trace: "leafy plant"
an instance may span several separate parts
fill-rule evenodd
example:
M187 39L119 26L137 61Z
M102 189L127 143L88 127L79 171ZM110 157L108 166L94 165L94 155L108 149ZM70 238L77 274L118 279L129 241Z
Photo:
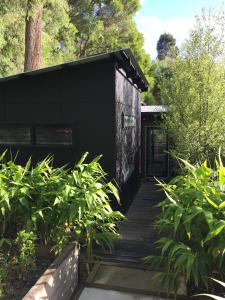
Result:
M101 167L99 163L101 156L97 157L88 163L85 163L88 153L84 154L79 162L71 169L66 169L66 167L57 168L53 166L53 157L48 157L34 166L32 166L31 158L25 166L18 165L13 161L9 161L5 162L5 156L5 151L0 158L0 241L3 243L7 238L14 239L17 232L21 230L28 232L33 232L37 237L39 243L46 244L55 244L58 252L69 240L74 239L80 240L87 248L88 255L90 258L92 246L94 242L104 247L112 247L113 240L118 237L117 230L117 224L123 219L123 215L119 212L114 212L109 204L112 198L119 202L119 195L116 186L111 182L106 182L106 174Z
M26 270L31 267L34 267L35 263L35 257L36 253L35 248L35 242L37 239L36 235L32 232L26 232L23 230L22 230L17 233L17 237L15 241L15 243L19 248L19 253L18 262L21 267Z
M113 196L119 203L119 196L117 188L113 184L112 182L106 182L105 179L106 174L101 167L99 163L101 156L97 157L89 163L84 163L88 153L85 153L68 176L68 179L63 193L57 197L54 203L54 209L55 209L61 212L59 220L59 224L64 226L80 240L86 245L88 257L90 257L93 246L93 242L95 242L103 247L105 246L111 248L114 239L118 237L117 228L117 224L123 219L123 215L119 212L113 211L110 205L110 196Z
M211 159L212 161L216 154L218 148L221 144L224 151L225 139L225 124L224 120L225 110L224 100L225 88L225 69L224 65L225 49L225 20L223 6L220 11L215 9L204 10L202 16L196 18L196 23L188 38L180 49L180 52L176 59L168 59L163 63L171 73L169 77L165 71L160 73L158 79L160 94L163 103L169 106L169 112L164 117L163 125L174 141L170 146L170 152L177 156L187 160L192 163L198 162Z
M65 228L61 228L61 230L57 230L53 236L54 244L55 244L54 249L55 254L58 255L63 249L69 243L71 239L71 234L70 230L66 227Z
M185 168L186 175L175 177L169 184L163 183L159 183L166 195L166 199L159 204L162 211L156 223L156 226L163 236L156 243L161 252L161 256L150 256L145 258L145 261L156 267L163 269L163 272L158 274L157 278L168 291L172 290L176 291L179 285L179 279L182 275L188 284L208 288L208 278L213 277L223 279L225 275L225 262L224 258L225 248L225 169L220 158L216 163L215 169L209 168L206 162L200 165L194 166L183 160L181 161Z

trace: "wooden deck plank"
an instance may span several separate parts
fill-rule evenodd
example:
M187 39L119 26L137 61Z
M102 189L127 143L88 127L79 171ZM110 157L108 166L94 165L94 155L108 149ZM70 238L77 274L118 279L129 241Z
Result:
M155 183L148 181L142 181L139 189L126 215L127 219L119 225L119 230L121 237L115 244L114 250L110 253L108 252L104 254L101 250L98 249L94 252L98 255L109 258L120 261L120 260L138 262L142 263L145 256L152 254L158 254L157 250L154 244L159 237L154 225L155 220L160 210L156 206L164 197L163 191L159 191L159 187L155 185Z

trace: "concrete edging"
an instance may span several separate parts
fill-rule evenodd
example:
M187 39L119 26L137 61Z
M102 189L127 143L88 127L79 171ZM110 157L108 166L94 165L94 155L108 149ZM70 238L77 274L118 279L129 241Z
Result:
M23 300L38 300L42 299L49 300L55 300L62 299L69 300L78 284L78 267L79 249L79 245L77 242L73 242L66 247L50 266L43 274L34 285L22 299Z

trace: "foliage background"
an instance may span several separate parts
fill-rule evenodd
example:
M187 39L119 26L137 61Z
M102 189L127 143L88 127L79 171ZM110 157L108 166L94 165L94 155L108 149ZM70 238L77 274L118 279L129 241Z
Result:
M140 0L113 0L115 1L104 0L29 0L32 8L28 9L28 2L24 0L3 0L0 4L0 77L6 76L18 73L23 72L25 35L25 25L27 13L34 14L36 9L41 5L43 6L42 33L42 63L41 67L46 67L74 60L99 53L111 51L123 48L131 48L143 71L151 84L153 80L149 72L151 63L150 56L144 51L144 40L143 35L138 31L133 17L135 16L140 7ZM147 93L146 99L152 99L151 93Z
M196 19L196 26L192 31L189 38L184 44L180 51L179 55L174 59L169 58L159 63L157 67L158 85L161 101L169 107L169 112L165 118L165 128L173 139L171 152L177 156L185 159L193 163L208 159L212 161L221 145L224 154L225 136L225 50L225 38L224 34L225 24L224 12L219 13L214 10L204 10L202 16Z

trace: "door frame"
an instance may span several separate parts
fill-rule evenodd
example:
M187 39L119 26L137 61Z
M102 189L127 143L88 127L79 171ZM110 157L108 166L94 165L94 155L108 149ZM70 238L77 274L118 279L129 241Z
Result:
M147 132L149 128L154 129L160 129L160 126L152 125L145 125L144 128L144 148L145 146L144 153L145 153L144 160L144 175L146 179L152 179L152 181L155 177L147 175L148 171L147 173L148 163L147 165L148 157L147 159L148 137ZM160 179L167 179L169 176L169 153L167 153L166 167L167 167L166 177L157 177ZM169 151L169 147L168 134L166 134L166 140L167 148L167 152Z

